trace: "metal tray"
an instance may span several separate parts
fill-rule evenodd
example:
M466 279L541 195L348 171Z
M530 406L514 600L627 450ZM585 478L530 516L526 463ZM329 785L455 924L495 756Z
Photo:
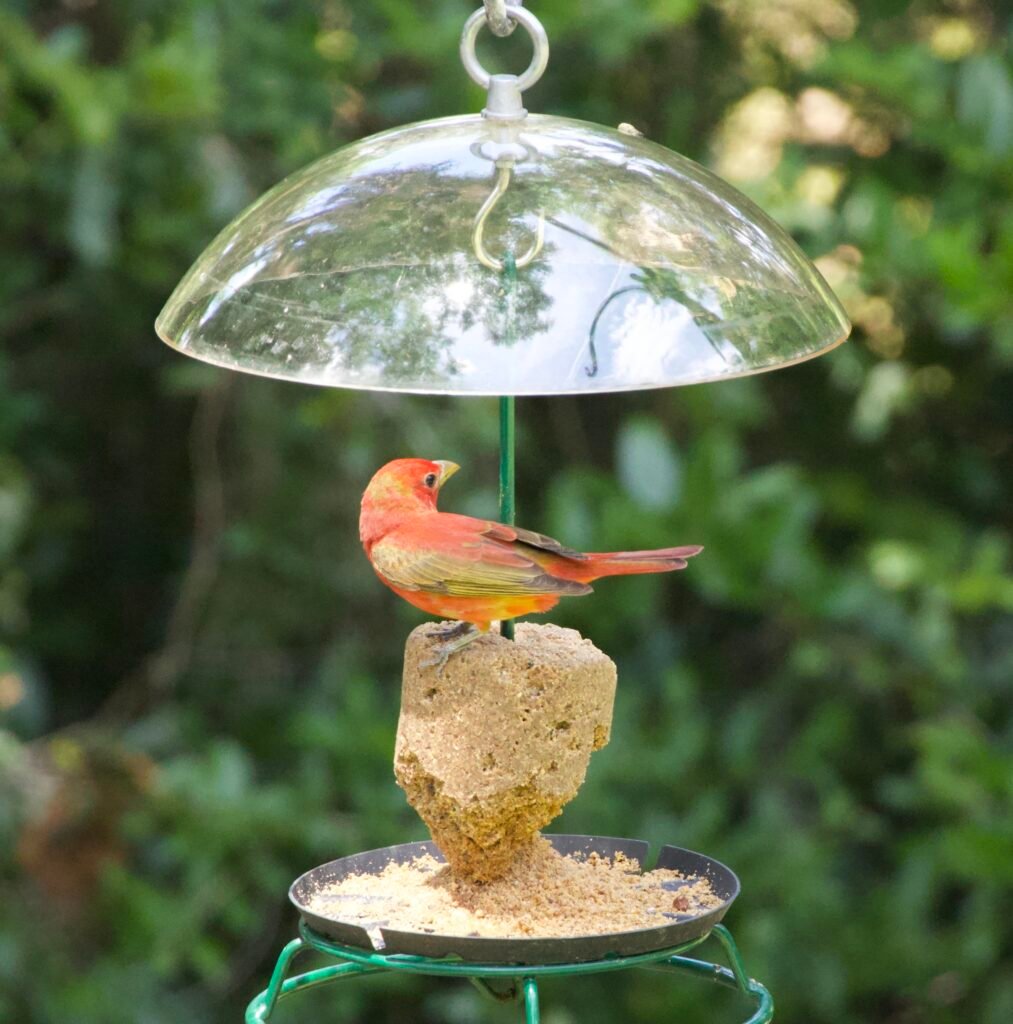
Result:
M327 863L303 874L292 885L288 896L309 928L341 944L373 952L416 955L431 958L455 957L469 962L525 964L576 963L651 952L680 945L706 935L724 916L741 889L738 878L728 867L707 856L673 846L663 847L653 868L674 869L687 876L706 877L722 905L697 916L673 913L672 924L630 931L555 938L489 938L396 930L380 922L368 931L360 925L321 915L308 909L311 895L352 873L379 873L390 862L404 863L426 854L443 863L442 855L432 842L414 842L363 852ZM559 853L588 855L594 852L609 858L620 852L644 866L649 851L646 841L592 836L558 834L545 836Z

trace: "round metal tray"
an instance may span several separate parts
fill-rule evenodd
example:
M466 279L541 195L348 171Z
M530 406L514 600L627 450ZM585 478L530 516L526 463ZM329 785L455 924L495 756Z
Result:
M414 842L363 852L327 863L303 874L290 887L289 898L311 929L346 946L392 954L408 954L431 958L454 957L477 963L552 964L588 962L614 956L629 956L674 947L706 935L724 916L741 889L738 878L728 867L707 856L673 846L664 846L652 868L676 870L689 878L706 877L722 904L698 916L672 913L672 924L635 930L568 937L523 938L489 938L397 930L380 921L370 928L313 912L309 907L311 895L351 874L378 873L390 862L403 863L427 854L442 862L443 857L432 842ZM619 852L645 866L649 843L639 840L561 834L544 836L561 855L596 853L609 859Z

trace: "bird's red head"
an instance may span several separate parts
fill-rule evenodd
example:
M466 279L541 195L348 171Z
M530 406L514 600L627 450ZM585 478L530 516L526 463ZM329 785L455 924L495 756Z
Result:
M456 463L442 460L413 459L397 459L388 463L375 473L363 495L360 518L360 536L364 545L369 546L409 516L436 510L437 495L443 483L460 468Z

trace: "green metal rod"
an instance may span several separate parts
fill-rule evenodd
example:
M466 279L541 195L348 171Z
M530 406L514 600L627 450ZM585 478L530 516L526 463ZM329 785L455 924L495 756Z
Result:
M500 441L499 484L499 517L501 522L512 525L515 521L515 485L516 471L515 448L515 399L511 395L499 398ZM504 620L501 624L501 635L509 639L514 639L514 620Z
M504 396L499 399L500 443L499 489L499 518L502 523L512 525L515 521L515 400L513 396ZM504 320L504 343L510 347L514 341L514 309L517 274L516 260L512 252L506 252L502 268L502 289ZM500 627L501 636L514 640L514 620L503 620Z
M298 938L291 941L284 949L279 957L267 989L256 997L248 1006L245 1017L246 1024L264 1024L271 1016L279 1000L301 989L331 983L349 977L381 971L382 967L358 963L346 962L321 968L290 978L285 978L295 958L304 950L309 948L302 938Z
M540 1024L539 993L537 983L534 977L528 976L523 979L523 988L525 1019L525 1024Z

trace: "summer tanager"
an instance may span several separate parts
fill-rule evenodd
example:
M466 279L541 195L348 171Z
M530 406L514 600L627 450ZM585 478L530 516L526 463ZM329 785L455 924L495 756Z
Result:
M460 622L444 633L445 641L436 660L441 666L450 655L489 629L491 622L549 610L563 597L590 594L590 582L605 576L662 572L686 568L686 559L703 550L697 545L642 551L586 554L566 547L550 537L513 526L437 510L437 497L443 483L460 468L455 462L399 458L377 471L362 497L359 536L376 574L395 594L428 613Z

